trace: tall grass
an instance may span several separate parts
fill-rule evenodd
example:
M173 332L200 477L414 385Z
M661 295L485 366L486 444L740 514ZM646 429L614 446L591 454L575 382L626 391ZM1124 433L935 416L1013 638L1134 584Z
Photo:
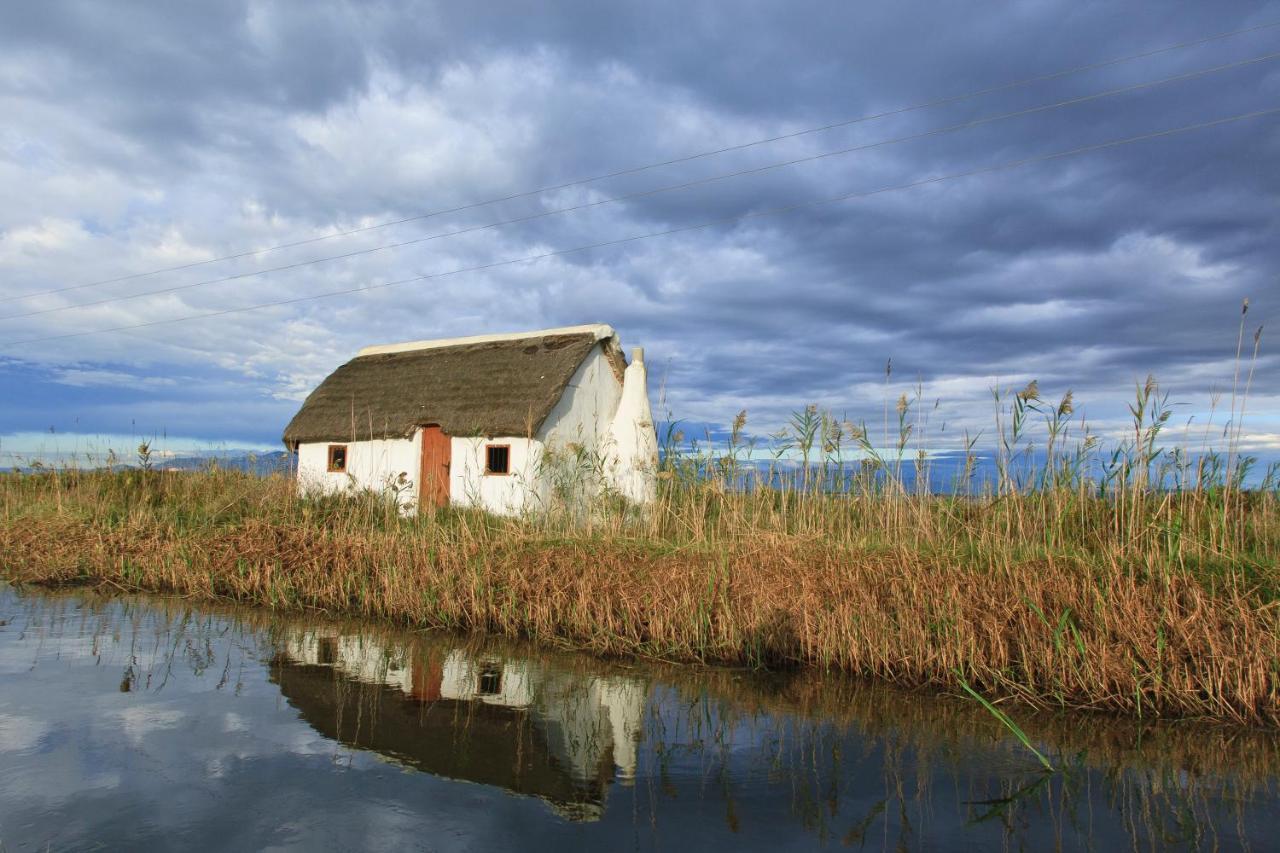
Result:
M1223 443L1210 444L1207 433L1193 449L1190 421L1179 445L1167 446L1171 404L1152 376L1133 390L1130 432L1104 442L1083 419L1074 419L1074 395L1069 391L1056 401L1043 398L1036 381L1017 391L993 389L996 406L989 476L982 477L976 437L965 436L961 450L948 456L955 468L949 487L937 490L937 461L927 442L928 417L920 393L898 397L895 425L886 425L884 442L873 444L866 424L854 424L811 406L794 414L789 424L765 445L742 439L747 413L740 412L724 442L686 442L674 425L666 434L663 477L678 484L663 493L663 510L653 517L656 536L679 535L670 525L689 524L690 500L717 521L695 529L698 540L753 533L762 527L868 545L909 545L914 549L992 556L1012 549L1049 556L1096 556L1138 563L1152 571L1228 565L1247 568L1275 563L1276 545L1270 512L1280 491L1280 462L1258 472L1256 459L1241 452L1243 400L1222 429Z
M934 492L928 419L918 391L886 409L885 440L873 444L866 428L808 406L767 446L745 438L746 414L738 415L727 443L698 446L669 433L656 507L641 513L604 494L588 514L560 505L514 520L458 508L403 518L393 502L374 494L304 500L287 477L258 478L221 470L179 474L140 467L116 471L58 470L0 476L0 575L17 582L89 583L384 618L415 626L472 629L658 658L840 669L909 685L972 690L1040 705L1111 709L1143 716L1196 716L1280 725L1280 477L1274 467L1248 483L1251 461L1239 450L1245 393L1233 397L1226 448L1164 445L1171 407L1150 378L1133 392L1131 433L1120 441L1102 442L1075 416L1072 394L1046 401L1034 383L1016 392L996 391L995 477L978 482L976 439L968 439L951 489Z

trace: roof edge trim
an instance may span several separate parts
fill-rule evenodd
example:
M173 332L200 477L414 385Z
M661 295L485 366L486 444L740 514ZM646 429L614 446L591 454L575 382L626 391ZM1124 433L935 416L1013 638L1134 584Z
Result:
M587 324L584 325L561 327L530 331L414 341L401 343L363 347L358 353L356 357L407 352L464 345L517 340L555 335L576 334L592 334L597 342L616 336L616 331L608 324Z

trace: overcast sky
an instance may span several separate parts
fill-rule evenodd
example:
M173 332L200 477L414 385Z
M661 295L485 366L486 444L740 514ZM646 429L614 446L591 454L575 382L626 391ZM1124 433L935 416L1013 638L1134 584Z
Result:
M1074 389L1078 406L1103 429L1114 426L1134 383L1154 372L1179 406L1172 423L1204 425L1214 388L1230 390L1242 298L1251 297L1247 332L1280 319L1280 115L1272 114L871 196L857 194L1280 107L1280 59L1268 59L1111 96L743 176L276 272L129 299L118 298L338 255L905 136L1279 53L1279 27L745 149L230 261L88 287L82 285L438 211L920 104L1279 20L1280 2L764 3L528 3L50 2L0 5L0 421L0 451L27 451L49 437L165 435L197 445L277 447L283 426L318 381L366 344L596 322L614 324L626 346L645 345L656 406L686 421L725 425L743 407L760 433L808 402L878 423L884 399L921 382L937 441L990 425L990 384L1037 380L1047 396ZM1246 422L1252 448L1280 450L1280 351L1264 334ZM183 322L163 321L502 262L705 223L708 227L351 294ZM156 321L143 329L56 337Z

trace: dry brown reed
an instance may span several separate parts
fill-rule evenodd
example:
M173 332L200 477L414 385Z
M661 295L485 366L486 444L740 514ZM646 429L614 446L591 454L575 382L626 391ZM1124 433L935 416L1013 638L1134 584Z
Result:
M233 626L237 645L252 649L259 638L282 648L292 634L320 629L368 641L391 659L412 664L460 649L471 659L517 660L574 677L585 685L601 677L620 677L672 689L680 698L673 704L696 720L705 719L704 703L714 707L713 718L729 728L762 720L830 727L836 732L856 731L869 740L907 744L919 755L955 755L958 749L1004 743L1017 750L1004 727L978 705L961 697L922 697L873 680L833 677L811 668L769 672L720 667L692 667L655 661L611 660L550 648L548 644L459 633L407 631L389 624L343 617L320 618L259 608L205 603L196 608L181 599L147 596L137 601L158 618L147 630L157 632L146 645L156 656L145 665L165 670L178 649L205 648L205 631L225 636L225 619ZM1242 798L1273 783L1280 771L1280 730L1140 719L1129 716L1064 714L1046 710L1021 713L1018 720L1034 740L1055 756L1083 756L1089 764L1113 774L1120 769L1203 782L1212 786L1239 785ZM84 594L71 599L51 596L39 604L47 613L74 609L88 634L119 634L123 627L108 605L129 600L129 596ZM1035 766L1021 753L1015 753L1030 772ZM724 744L726 737L718 735L707 742Z
M391 619L405 624L483 631L566 643L601 653L758 664L804 664L874 676L910 686L954 686L961 676L990 695L1014 697L1034 704L1115 709L1145 716L1190 715L1272 725L1280 723L1280 607L1276 606L1277 509L1274 494L1205 493L1187 505L1176 543L1164 535L1161 520L1185 495L1151 496L1139 512L1127 501L1071 494L1073 524L1051 496L977 499L900 496L890 499L760 489L737 493L714 481L666 483L661 508L650 520L594 519L590 524L494 518L476 512L454 511L405 519L374 498L302 500L283 476L261 479L228 472L65 472L0 477L0 574L16 582L87 583ZM1218 502L1232 502L1226 529Z

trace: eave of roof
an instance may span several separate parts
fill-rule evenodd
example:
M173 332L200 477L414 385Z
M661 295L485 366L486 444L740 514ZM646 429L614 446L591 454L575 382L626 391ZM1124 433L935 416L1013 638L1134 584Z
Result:
M357 357L369 355L388 354L484 343L513 341L551 336L566 335L591 334L598 341L616 336L616 331L608 324L586 324L574 326L558 327L525 332L490 334L449 338L424 340L364 347L357 353Z
M603 323L502 335L489 335L415 342L368 348L333 372L312 392L286 428L282 439L291 449L308 442L407 438L422 425L437 424L449 435L531 435L539 429L580 365L599 345L620 385L626 364L614 330Z

